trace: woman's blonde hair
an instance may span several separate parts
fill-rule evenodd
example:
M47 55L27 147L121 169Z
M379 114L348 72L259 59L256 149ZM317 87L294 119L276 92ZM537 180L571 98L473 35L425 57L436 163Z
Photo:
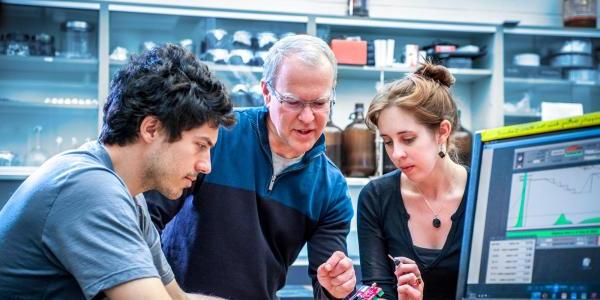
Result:
M368 110L366 124L373 130L376 128L381 112L388 107L395 106L402 109L407 112L412 113L417 121L428 128L433 132L437 130L442 121L447 120L452 124L452 135L458 123L457 107L449 88L455 83L455 79L447 68L439 65L435 65L430 62L426 62L421 64L415 72L403 78L387 84L376 94L371 103ZM456 151L451 143L451 138L449 137L447 143L448 152L453 160L457 161Z

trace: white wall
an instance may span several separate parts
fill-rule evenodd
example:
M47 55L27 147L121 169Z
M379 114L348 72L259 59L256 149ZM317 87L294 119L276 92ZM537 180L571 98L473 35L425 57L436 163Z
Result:
M431 21L500 24L507 20L519 20L521 25L542 26L560 26L562 22L562 0L455 0L451 1L435 0L367 0L369 4L370 17L381 18ZM165 4L177 6L199 7L219 9L272 12L311 15L327 15L342 16L346 14L346 0L284 0L280 1L258 0L249 1L243 0L223 0L219 1L207 0L173 0L166 2L162 0L144 0L143 2L159 5ZM139 0L106 0L107 2L124 3L139 3Z
M371 16L375 17L423 20L431 20L474 23L483 23L500 24L505 21L512 20L520 21L519 25L552 26L562 26L562 1L558 0L482 0L455 0L451 1L433 0L380 0L371 2Z

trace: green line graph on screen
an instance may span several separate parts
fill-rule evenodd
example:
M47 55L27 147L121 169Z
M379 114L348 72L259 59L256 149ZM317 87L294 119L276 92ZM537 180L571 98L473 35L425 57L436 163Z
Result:
M578 227L600 227L600 165L582 166L513 174L512 179L509 209L507 221L507 231L539 230L557 230Z

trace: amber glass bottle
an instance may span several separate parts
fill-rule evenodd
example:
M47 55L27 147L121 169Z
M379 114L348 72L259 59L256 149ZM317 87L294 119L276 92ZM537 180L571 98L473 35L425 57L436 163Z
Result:
M325 131L326 154L334 163L338 168L342 169L342 149L343 145L342 142L343 136L343 132L341 128L335 125L332 121L331 116L326 126Z
M345 129L343 134L344 164L344 170L346 175L356 177L364 177L372 175L375 170L375 135L366 125L363 113L364 109L363 103L356 103L354 112L350 114L351 123Z
M393 171L397 169L396 168L392 161L389 157L387 153L384 148L383 155L383 174L385 174Z
M471 162L472 140L472 133L466 129L461 125L461 113L462 112L458 111L458 125L456 130L453 136L453 142L456 147L459 160L459 163L470 166Z
M563 0L563 20L564 26L569 27L581 27L596 28L597 18L597 0Z

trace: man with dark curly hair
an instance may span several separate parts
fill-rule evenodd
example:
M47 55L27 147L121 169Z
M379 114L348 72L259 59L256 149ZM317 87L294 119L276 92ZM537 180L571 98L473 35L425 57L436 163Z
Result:
M233 126L232 106L224 86L190 53L177 46L165 45L132 58L130 62L118 72L112 82L107 102L104 107L104 121L98 141L85 144L81 148L60 154L47 161L18 188L0 212L0 299L93 299L107 297L111 299L182 299L188 297L178 285L162 251L159 235L152 223L142 193L149 190L157 190L169 199L176 199L182 195L183 189L191 186L199 174L207 174L211 171L210 148L216 144L219 126ZM194 298L207 299L211 298L195 294Z

